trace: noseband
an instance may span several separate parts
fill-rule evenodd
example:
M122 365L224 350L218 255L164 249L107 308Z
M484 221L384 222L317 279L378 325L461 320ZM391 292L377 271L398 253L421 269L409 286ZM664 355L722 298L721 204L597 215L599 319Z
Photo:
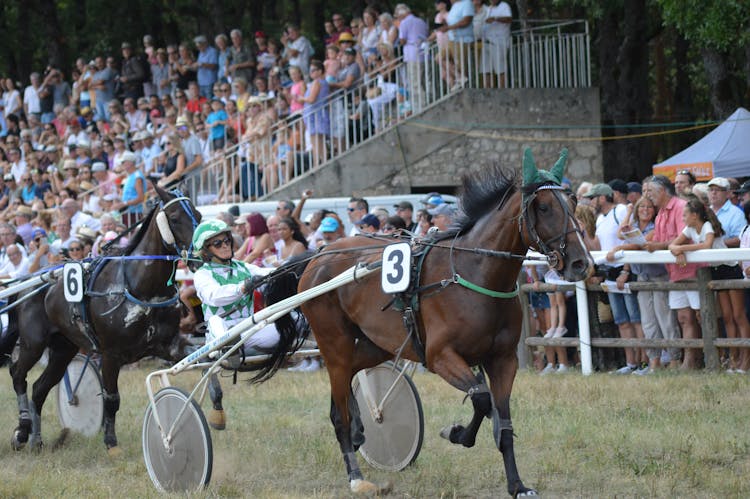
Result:
M531 239L531 243L527 245L547 256L550 267L558 271L562 270L566 256L566 238L569 233L574 232L581 234L579 227L575 220L571 215L568 204L560 191L568 190L560 185L546 184L538 187L532 194L523 196L522 211L519 221L519 230L523 241L524 239L523 225L527 226L526 231ZM533 220L530 208L531 204L539 192L544 190L551 191L563 210L565 223L560 234L547 240L542 240L535 228L535 216ZM572 222L573 230L568 230L568 221ZM560 241L556 248L553 247L556 241Z
M189 198L182 195L178 190L172 193L177 196L164 204L163 200L160 204L160 210L156 217L156 222L161 236L164 242L167 246L172 246L178 255L182 254L185 258L192 253L192 237L189 244L179 247L172 231L169 219L166 215L166 209L172 205L179 203L180 206L190 219L194 230L197 227L198 223Z

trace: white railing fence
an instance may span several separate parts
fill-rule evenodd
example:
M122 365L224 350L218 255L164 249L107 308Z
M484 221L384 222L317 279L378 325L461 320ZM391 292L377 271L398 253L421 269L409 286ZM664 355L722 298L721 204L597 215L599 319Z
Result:
M580 350L582 374L589 375L593 373L593 368L591 348L592 343L589 319L589 313L586 284L583 280L573 283L575 287L579 337L578 342ZM718 249L702 250L685 253L687 263L702 263L713 264L736 261L750 261L750 248L731 248L729 249ZM645 251L624 251L618 254L616 264L653 264L676 263L675 256L668 251L656 251L652 253ZM596 262L603 262L608 252L601 251L591 252ZM528 266L544 265L543 262L528 260L523 263ZM519 344L519 349L527 346ZM560 340L560 344L568 340ZM716 311L712 311L714 316ZM724 343L728 343L725 339Z
M406 64L401 56L385 67L370 70L364 77L349 88L332 92L327 99L297 115L276 122L262 137L252 140L242 139L239 143L214 152L204 168L186 177L187 190L198 205L220 202L236 202L259 199L302 174L340 156L361 143L436 105L464 88L492 88L498 81L484 78L480 44L461 45L453 59L446 48L433 43L422 49L423 60ZM587 87L591 86L588 24L584 21L530 21L531 29L513 32L507 54L506 87L516 88Z

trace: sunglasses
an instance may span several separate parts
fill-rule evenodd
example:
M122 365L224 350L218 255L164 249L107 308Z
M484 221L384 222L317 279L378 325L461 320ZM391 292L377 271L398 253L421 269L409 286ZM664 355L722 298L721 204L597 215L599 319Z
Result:
M214 248L218 249L226 245L227 246L231 247L232 243L232 239L228 237L217 240L210 241L210 245Z
M70 248L69 246L69 251L81 251L84 249L81 247L77 247L71 246Z
M349 212L353 212L357 210L357 208L347 208L348 213Z

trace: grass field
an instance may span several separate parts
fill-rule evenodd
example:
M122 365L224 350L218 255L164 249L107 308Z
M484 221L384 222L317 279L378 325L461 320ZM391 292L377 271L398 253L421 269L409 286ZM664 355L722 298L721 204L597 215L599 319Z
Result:
M587 377L576 374L542 377L524 371L517 376L513 402L516 453L522 478L546 497L750 497L750 434L747 430L750 401L750 378L738 375L665 373L643 378L599 374ZM257 388L224 380L228 425L225 432L213 432L214 468L211 485L194 497L340 497L349 495L344 468L328 417L330 399L325 371L311 374L281 372L271 381ZM6 370L0 383L0 420L5 433L0 439L0 466L4 471L0 486L0 497L159 497L148 477L141 452L141 430L146 401L144 383L147 367L123 371L121 378L122 407L118 415L118 434L123 453L116 461L107 457L100 435L91 439L75 435L55 452L49 446L38 453L12 451L9 441L17 419L15 396ZM425 441L415 465L399 473L378 472L359 459L366 477L379 483L392 481L395 497L506 497L502 460L493 443L489 421L482 427L474 449L457 448L437 436L440 429L448 423L468 420L471 404L461 405L463 396L432 374L417 374L415 378L425 410ZM61 431L51 395L43 415L43 438L50 445ZM179 376L177 384L187 388L195 379L195 373Z

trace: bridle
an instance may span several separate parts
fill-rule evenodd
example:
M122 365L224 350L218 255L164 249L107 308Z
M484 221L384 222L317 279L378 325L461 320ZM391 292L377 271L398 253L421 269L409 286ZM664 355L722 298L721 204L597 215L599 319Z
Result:
M156 221L159 232L165 245L172 247L177 255L186 260L192 253L192 237L188 245L178 246L170 223L166 213L167 208L174 204L178 204L187 215L191 221L193 230L198 226L197 218L191 200L176 189L172 193L176 197L166 202L160 201L159 211L156 215Z
M519 230L522 241L526 242L524 235L524 226L531 241L528 246L547 256L550 267L558 271L562 270L566 256L566 238L569 233L574 232L582 239L582 233L579 226L571 212L567 201L563 196L563 192L568 190L564 187L554 184L543 184L536 188L531 194L522 196L522 210L519 219ZM565 224L560 234L544 241L535 229L536 219L535 213L529 209L532 202L536 199L538 192L547 190L551 192L562 208L564 215ZM557 247L553 247L558 240ZM567 228L572 225L572 229Z

